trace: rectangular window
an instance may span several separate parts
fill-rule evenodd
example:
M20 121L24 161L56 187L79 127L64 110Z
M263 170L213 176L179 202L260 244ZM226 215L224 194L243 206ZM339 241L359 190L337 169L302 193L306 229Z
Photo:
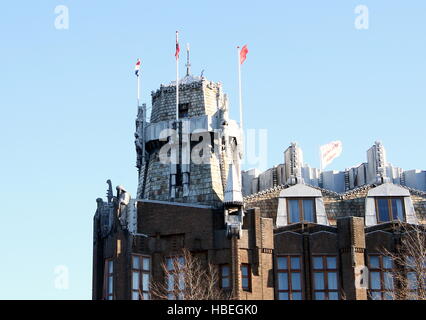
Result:
M188 103L181 103L183 104L179 104L179 118L184 118L188 117L189 113L189 108L190 104Z
M250 291L251 289L251 269L249 264L241 264L241 273L242 289L245 291Z
M230 289L231 287L231 270L230 265L226 265L221 265L220 268L220 285L222 289Z
M278 290L278 300L302 300L303 295L302 292L302 281L301 256L277 256L277 268Z
M376 197L376 206L377 218L378 222L385 222L397 220L404 221L405 219L405 213L404 202L403 197Z
M105 261L104 276L104 299L109 300L113 300L114 292L113 293L114 285L114 269L113 260L111 259L106 259Z
M392 292L394 287L393 276L393 262L391 258L386 256L380 255L369 255L368 263L369 263L370 286L369 291L369 295L371 299L376 300L392 300Z
M315 199L311 198L292 198L287 200L288 213L288 217L289 223L308 222L316 222L315 203Z
M314 297L315 300L338 300L339 298L338 272L337 265L337 260L336 256L314 256L312 261L313 271Z
M151 261L150 257L141 255L132 255L132 286L131 290L132 296L132 300L150 300L149 286L150 288L151 266Z
M426 287L426 282L425 278L426 270L426 262L420 261L421 257L414 258L408 255L405 259L405 263L406 283L405 283L407 295L406 300L419 300L419 295L423 297Z
M168 295L168 300L184 300L185 280L185 261L184 257L179 256L177 257L170 257L166 259L167 276L166 276Z

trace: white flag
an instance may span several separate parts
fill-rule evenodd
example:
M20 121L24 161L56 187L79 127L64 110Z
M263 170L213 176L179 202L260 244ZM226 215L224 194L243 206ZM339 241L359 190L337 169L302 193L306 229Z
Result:
M321 170L323 169L330 164L333 160L341 155L342 151L342 142L340 141L334 141L320 147L321 161Z

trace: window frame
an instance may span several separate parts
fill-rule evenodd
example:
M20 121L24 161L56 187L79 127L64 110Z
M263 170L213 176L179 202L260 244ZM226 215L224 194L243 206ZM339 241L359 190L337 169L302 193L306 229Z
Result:
M304 291L303 260L303 256L294 254L292 255L277 255L275 260L276 262L276 278L277 276L276 287L277 297L279 301L279 297L280 293L287 293L289 298L288 301L293 300L293 293L301 293L301 300L304 300ZM278 277L280 273L287 273L287 290L281 289L279 288L279 284ZM294 273L300 273L300 290L294 290L293 288L291 276ZM278 261L279 258L287 258L287 269L280 269ZM298 269L293 269L291 266L291 258L295 258L299 258L299 262L300 268Z
M222 264L218 266L220 271L219 274L219 280L220 288L224 290L231 290L232 288L232 272L231 265L229 264ZM228 276L224 276L223 273L223 268L225 267L229 268L229 272ZM223 284L223 279L228 279L229 283L229 285L228 287L224 287Z
M394 280L393 274L395 273L395 263L392 258L384 255L380 254L376 254L368 254L368 258L369 282L368 295L368 299L373 300L377 300L372 298L371 292L376 292L380 293L381 300L388 300L384 298L387 293L392 293L395 289L396 284ZM380 276L380 289L371 289L372 280L371 276L373 272L378 272ZM392 276L392 289L385 289L385 273L390 273ZM389 257L392 261L392 268L384 268L383 257ZM379 257L379 264L378 268L371 266L371 257Z
M330 293L337 293L337 300L341 300L340 289L341 289L339 281L340 280L339 267L338 255L328 254L317 254L311 256L312 282L312 296L314 300L317 300L315 296L316 292L324 293L324 300L330 300ZM324 289L315 289L315 273L323 273L324 277ZM336 277L337 289L329 289L329 283L328 279L329 277L329 273L336 273ZM314 259L319 257L323 258L322 259L322 269L316 269L314 265ZM328 265L327 258L335 258L336 264L336 268L329 268Z
M241 287L243 291L251 292L252 288L252 286L251 265L248 263L241 263L240 267L241 279ZM247 269L247 276L244 276L242 271L243 267L246 267ZM244 287L243 284L243 279L247 279L248 285L248 287Z
M114 259L112 258L106 258L104 264L104 300L114 300L114 270L115 272ZM112 285L111 292L109 292L110 290L109 282L109 278L112 278ZM109 272L109 268L110 262L112 265L112 272Z
M415 258L411 256L404 256L404 274L406 281L405 285L408 287L404 289L409 292L409 296L407 296L408 300L418 300L419 295L426 290L426 281L422 282L419 278L419 274L418 272L419 267L416 263ZM409 274L414 274L415 278L415 282L416 288L410 288L409 285L410 285ZM421 271L423 275L426 271L426 261L422 265L422 269ZM414 259L414 263L412 262Z
M169 273L165 278L166 283L168 300L184 300L179 298L183 298L185 289L185 282L184 284L184 288L180 288L179 285L180 276L182 273L185 279L185 272L177 270L176 270L174 264L172 270L168 270L168 261L171 259L172 263L178 259L182 259L184 264L185 263L185 259L183 255L172 255L174 256L169 256L165 258L166 263L165 264L168 273ZM168 276L171 276L169 275L173 276L173 283L174 287L172 291L169 290ZM173 299L168 298L171 295L173 295Z
M288 197L290 198L286 198L287 212L287 220L288 224L303 223L303 222L312 223L317 223L317 214L315 197ZM305 220L305 214L303 204L303 200L308 200L312 201L313 205L313 221L309 221ZM298 200L299 216L299 221L295 222L292 222L291 219L290 205L289 204L291 200Z
M133 301L133 293L138 292L138 300L143 300L144 294L148 294L148 299L150 299L151 272L152 268L152 261L151 256L147 255L131 253L131 259L130 264L131 262L130 270L131 268L131 298ZM138 285L139 287L137 290L133 288L133 278L134 272L139 272L139 281ZM143 283L143 277L144 273L148 275L148 288L144 288ZM139 261L139 269L134 268L134 260L137 256L140 260ZM144 269L143 259L149 259L149 269Z
M377 223L385 223L394 221L398 221L398 219L394 219L393 216L393 211L392 200L397 199L401 201L402 205L403 222L406 221L406 211L404 197L402 196L376 196L378 197L374 197L376 214L376 219ZM379 200L384 200L382 199L386 199L388 203L388 216L389 220L385 221L380 220L379 204Z

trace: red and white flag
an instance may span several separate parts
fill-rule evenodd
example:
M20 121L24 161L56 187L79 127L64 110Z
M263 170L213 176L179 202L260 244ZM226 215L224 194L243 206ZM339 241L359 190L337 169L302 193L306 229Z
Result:
M176 31L176 50L175 55L177 61L179 58L180 48L178 35L178 31Z
M340 141L334 141L320 147L321 161L321 169L323 169L330 164L333 160L341 155L342 151L342 142Z
M240 64L243 64L246 59L248 52L249 52L248 49L247 45L244 45L241 50L240 53Z
M140 59L138 59L136 64L135 67L135 75L138 76L139 76L139 74L141 63Z

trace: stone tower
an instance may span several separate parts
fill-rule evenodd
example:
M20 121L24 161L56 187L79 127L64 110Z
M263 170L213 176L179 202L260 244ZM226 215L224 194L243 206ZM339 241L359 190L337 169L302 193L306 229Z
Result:
M140 107L136 121L136 136L137 165L139 172L139 178L137 198L141 199L199 204L221 207L223 202L229 167L233 165L240 176L241 139L240 128L235 121L229 120L227 95L223 92L221 83L214 83L203 77L197 77L187 74L179 83L179 114L176 118L176 83L172 82L168 85L163 85L157 90L152 92L152 109L150 122L146 122L146 106Z

